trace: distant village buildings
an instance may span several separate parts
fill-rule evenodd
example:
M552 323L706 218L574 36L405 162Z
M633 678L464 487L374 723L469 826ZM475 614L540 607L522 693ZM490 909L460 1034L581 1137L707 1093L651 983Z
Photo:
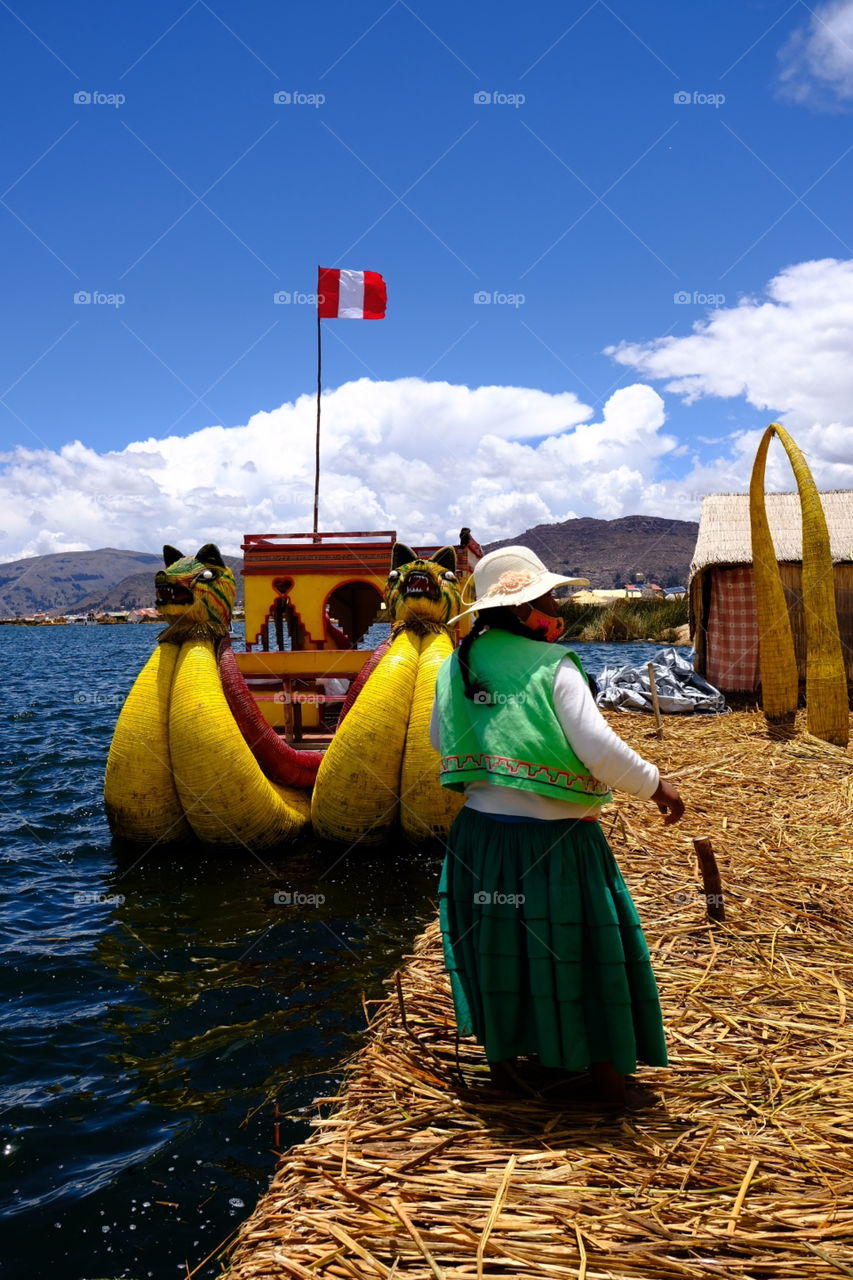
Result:
M622 587L606 589L585 588L571 594L570 599L575 604L606 605L621 599L678 599L686 596L688 589L684 586L662 587L655 583L635 583L625 583Z

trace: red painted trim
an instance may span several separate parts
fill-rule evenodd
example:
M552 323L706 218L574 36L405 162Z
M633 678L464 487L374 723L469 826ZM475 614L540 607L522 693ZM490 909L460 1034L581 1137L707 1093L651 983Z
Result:
M229 638L225 637L218 645L217 658L222 688L232 714L244 739L265 776L276 785L307 788L313 786L322 758L322 752L297 750L276 734L257 708L255 700L237 664Z

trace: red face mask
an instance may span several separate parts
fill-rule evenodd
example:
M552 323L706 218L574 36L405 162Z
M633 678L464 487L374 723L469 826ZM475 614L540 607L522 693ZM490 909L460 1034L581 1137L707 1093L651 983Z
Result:
M552 643L556 641L562 636L565 629L565 621L562 616L553 616L531 607L530 612L521 624L536 634L538 638Z

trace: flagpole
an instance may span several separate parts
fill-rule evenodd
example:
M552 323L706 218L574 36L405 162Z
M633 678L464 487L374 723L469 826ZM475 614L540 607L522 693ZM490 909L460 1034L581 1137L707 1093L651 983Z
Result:
M318 292L317 303L317 393L316 416L315 451L315 471L313 521L313 532L316 536L318 530L320 456L321 395L321 335L320 298ZM318 266L318 284L319 282L320 269Z

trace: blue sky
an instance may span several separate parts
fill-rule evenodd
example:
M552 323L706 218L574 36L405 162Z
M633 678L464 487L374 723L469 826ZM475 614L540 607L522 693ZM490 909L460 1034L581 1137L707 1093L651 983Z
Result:
M737 332L744 306L761 330L770 282L798 264L834 262L811 290L795 278L793 303L816 342L809 387L829 354L819 345L828 325L814 310L851 258L851 4L743 2L639 6L618 0L558 4L410 3L153 3L0 6L2 40L4 331L0 360L0 448L23 450L5 465L11 492L27 496L28 525L0 530L7 555L106 541L112 527L72 508L59 450L76 440L87 450L81 493L106 456L147 440L188 437L203 451L260 413L270 413L262 471L278 445L304 470L305 414L285 430L274 412L313 391L315 372L315 317L310 305L274 303L275 293L311 294L317 264L381 270L389 286L389 311L384 323L324 322L325 386L343 389L326 410L348 417L347 385L415 379L459 388L508 387L577 398L595 423L615 390L640 384L662 398L664 421L647 429L669 442L624 501L694 516L709 468L736 485L753 432L777 415L807 434L843 424L844 395L819 410L786 378L791 362L764 378L762 345ZM410 417L409 444L395 443L400 465L454 467L453 434L442 459L424 454L425 423L412 382L397 412ZM358 493L365 519L406 519L385 490L356 465L337 468L343 492ZM183 532L170 486L158 479L136 509L135 546L150 524ZM517 396L498 437L533 448L561 430L548 414L539 431ZM247 493L232 520L300 520L305 486L278 507ZM715 325L704 357L677 343L661 363L655 344ZM627 513L586 495L573 504L546 503L547 515ZM422 507L418 534L456 520L446 495ZM851 456L814 456L825 481L843 485ZM458 429L472 460L490 421L476 416ZM504 503L505 519L535 518L537 505ZM668 387L681 375L694 379L691 403ZM175 468L193 456L179 449L160 454ZM79 292L114 297L114 302L74 303ZM488 531L505 530L486 501ZM328 515L347 524L343 498ZM725 377L735 351L734 393ZM222 480L205 475L212 496ZM567 471L566 494L580 490ZM471 505L486 500L469 485Z

